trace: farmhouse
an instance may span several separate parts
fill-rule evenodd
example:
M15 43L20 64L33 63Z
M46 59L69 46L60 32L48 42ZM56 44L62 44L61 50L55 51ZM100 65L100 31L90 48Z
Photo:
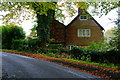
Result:
M57 20L53 21L51 28L51 39L55 39L52 41L55 43L62 43L66 45L67 46L75 46L73 45L82 46L87 46L92 42L98 42L102 39L103 35L103 31L104 29L90 14L86 11L82 9L78 8L78 15L66 26L58 21ZM82 12L83 11L85 12Z

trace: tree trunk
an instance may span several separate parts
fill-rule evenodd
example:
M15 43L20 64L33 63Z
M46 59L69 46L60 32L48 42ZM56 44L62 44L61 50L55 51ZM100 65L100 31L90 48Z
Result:
M42 46L42 47L46 45L48 42L49 44L50 38L50 26L54 18L54 11L52 10L48 10L47 15L48 16L44 15L37 14L37 24L38 24L36 29L37 31L37 35L40 40L41 44L40 46Z

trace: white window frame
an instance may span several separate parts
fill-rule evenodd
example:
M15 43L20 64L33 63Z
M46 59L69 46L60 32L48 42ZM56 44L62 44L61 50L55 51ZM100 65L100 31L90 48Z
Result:
M86 15L80 15L79 19L80 18L80 20L88 20L88 16ZM81 17L84 16L86 16L86 19L82 19Z
M91 35L91 30L89 29L78 29L77 33L78 37L90 37ZM83 33L83 31L84 31L84 32ZM87 33L87 31L88 31L88 32Z

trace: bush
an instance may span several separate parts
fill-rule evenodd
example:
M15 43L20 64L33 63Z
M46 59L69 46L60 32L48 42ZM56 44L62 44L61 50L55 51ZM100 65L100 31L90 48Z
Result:
M28 46L30 50L34 50L38 48L39 47L41 46L39 44L40 42L38 38L34 39L28 39Z
M106 59L110 62L108 63L120 64L120 56L119 51L113 50L109 50L111 51L107 51L105 55Z
M12 45L12 49L17 50L21 50L19 51L26 50L27 50L28 46L28 44L27 40L23 39L19 40L13 40Z
M36 37L36 39L27 39L29 40L25 39L17 40L13 40L13 43L12 48L16 50L24 50L28 51L29 50L33 52L37 52L37 50L39 46L39 41Z
M92 50L94 51L83 48L81 48L73 47L71 51L70 49L70 52L69 52L72 57L73 58L86 61L99 62L104 62L104 60L106 60L104 56L105 53L103 53L98 51Z
M106 43L103 41L102 41L98 43L93 42L88 46L89 47L85 49L88 50L98 52L103 52L103 53L107 51L109 51L115 48L112 47L112 46L107 43Z
M46 50L48 54L49 51L51 53L60 54L66 51L65 50L63 47L65 47L61 44L50 44L46 46Z
M13 25L8 25L4 26L1 26L0 29L3 29L1 30L0 31L3 31L1 32L2 34L2 48L5 49L11 49L12 47L12 40L20 39L24 39L25 37L25 33L21 27Z
M93 46L89 45L92 47L85 48L81 48L73 47L71 51L70 49L70 52L69 52L72 57L72 58L81 60L86 61L96 62L103 63L107 63L120 64L120 60L119 62L120 56L119 51L117 51L111 48L112 49L96 50L100 48L93 49L95 48L92 48L96 46ZM98 47L98 44L94 44L97 45Z

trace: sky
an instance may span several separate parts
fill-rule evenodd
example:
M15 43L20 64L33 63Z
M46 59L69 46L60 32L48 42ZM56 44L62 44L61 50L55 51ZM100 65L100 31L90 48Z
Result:
M106 32L109 28L110 29L116 26L114 22L114 20L118 19L118 12L117 14L118 8L115 9L111 11L106 15L105 15L100 18L97 16L93 16L99 23L100 25L101 23L101 27L102 25L105 30ZM109 18L111 19L113 20L109 20Z
M97 20L99 24L102 25L106 32L109 28L110 29L115 26L117 26L112 22L114 21L109 20L109 18L113 20L118 18L117 10L119 9L115 9L111 11L108 13L108 14L103 16L99 18L99 16L93 16L96 20L96 22ZM21 25L24 30L26 33L26 35L29 35L30 33L30 29L33 27L34 23L33 25L33 20L26 20L24 21L23 21ZM77 15L74 16L70 18L71 17L67 18L66 19L64 24L66 25L73 19L75 19L73 18ZM2 21L0 19L0 25L2 25ZM1 13L0 11L0 15L4 14L5 13ZM92 14L91 12L90 14ZM77 13L76 12L76 14L77 14ZM1 17L0 16L0 18L1 18Z

